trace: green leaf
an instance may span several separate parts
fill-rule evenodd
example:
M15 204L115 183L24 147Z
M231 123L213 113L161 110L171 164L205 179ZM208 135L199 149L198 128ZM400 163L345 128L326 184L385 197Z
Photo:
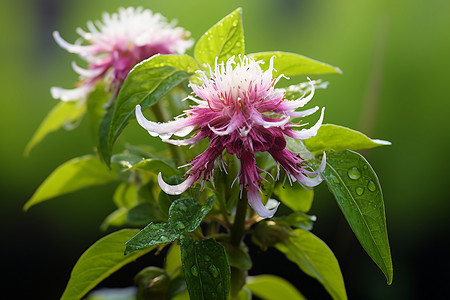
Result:
M208 239L197 241L188 236L182 238L181 242L182 258L182 263L188 289L189 293L191 299L220 299L227 300L230 287L230 269L224 247L219 243L213 239Z
M332 252L324 242L308 231L301 229L292 230L290 237L281 243L276 244L276 248L287 256L287 258L295 263L307 274L317 279L325 288L332 297L334 299L347 299L343 278L336 258Z
M164 269L166 273L171 275L172 278L179 274L178 273L177 270L182 268L181 267L182 264L181 259L181 251L180 247L177 243L173 243L169 250L167 255L166 258Z
M312 203L314 195L313 190L307 190L299 185L301 184L294 183L293 185L286 185L278 184L275 189L275 193L282 202L294 211L307 212L310 210Z
M334 195L338 204L349 224L362 246L386 276L388 284L392 284L393 274L393 269L386 224L386 219L382 191L377 176L368 162L360 154L348 150L343 152L327 152L327 164L325 169L322 174L330 190Z
M84 188L91 186L99 185L114 181L117 176L113 173L109 172L107 168L95 157L91 155L84 156L72 159L56 168L44 182L39 187L28 202L24 206L24 210L28 210L32 206L43 201Z
M133 251L159 244L164 244L172 242L181 237L184 232L193 232L200 224L204 217L208 214L212 207L213 203L213 198L209 198L207 202L202 206L196 199L186 197L175 200L170 207L169 214L169 223L151 223L148 225L126 243L127 245L125 252L127 254Z
M149 203L140 203L134 207L129 210L127 215L126 216L126 223L133 226L144 226L152 222L160 221L160 217L158 216L158 212L155 212L155 206Z
M78 102L66 102L60 101L48 114L33 135L31 139L28 143L25 148L25 155L29 154L32 148L45 138L48 134L59 129L76 121L82 118L86 111L86 105L82 105Z
M217 56L217 62L220 63L227 60L234 55L244 55L245 51L244 38L244 34L242 24L242 9L238 8L230 14L225 17L207 31L198 41L195 47L194 52L195 57L200 64L208 64L212 67L214 67Z
M224 248L225 247L228 259L229 262L231 266L244 270L250 270L252 267L252 261L250 257L246 248L233 246L232 245L227 243L223 243Z
M177 170L166 162L162 160L158 159L154 159L150 158L151 159L146 159L142 160L138 163L132 166L130 169L142 171L147 172L154 174L162 173L163 175L168 177L173 176L178 174Z
M261 60L265 62L260 66L264 70L269 69L271 57L275 56L274 63L274 67L276 71L274 71L274 77L283 74L286 76L305 75L324 74L338 74L342 73L339 68L326 64L298 54L278 51L271 52L264 52L249 54L249 56L253 57L256 61Z
M81 299L86 293L107 277L125 265L136 260L138 258L149 252L153 248L148 248L144 250L125 256L123 254L125 247L125 242L137 232L137 230L124 229L113 233L99 240L83 253L72 270L70 278L66 288L62 296L61 300Z
M187 55L156 55L138 64L131 70L123 84L121 89L116 99L113 111L110 116L107 113L102 121L100 135L99 152L104 160L108 165L113 145L116 140L129 121L135 118L135 108L139 103L144 110L154 104L175 87L189 78L198 67L194 59Z
M323 124L320 128L316 136L303 141L307 149L316 155L324 152L325 151L333 151L338 152L346 150L353 150L368 149L385 145L391 145L391 143L387 141L375 139L371 139L362 133L345 127L331 124Z
M287 216L274 218L271 220L274 220L277 224L281 224L294 227L299 228L310 231L312 229L313 225L316 220L316 216L312 215L308 215L302 212L294 212Z
M307 300L291 283L280 277L272 275L260 275L258 276L251 276L247 278L247 283L245 287L249 289L252 293L262 299L267 300L277 300L281 299L298 300Z
M124 288L102 288L98 290L95 290L90 293L89 294L85 300L136 300L136 288L134 287L128 287Z

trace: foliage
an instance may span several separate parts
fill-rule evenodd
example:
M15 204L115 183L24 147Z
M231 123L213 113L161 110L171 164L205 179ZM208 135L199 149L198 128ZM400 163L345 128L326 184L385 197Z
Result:
M304 299L303 295L284 279L270 275L247 277L246 271L251 269L253 263L242 237L251 234L251 240L262 248L273 247L283 253L304 272L318 280L334 299L347 299L344 282L337 259L329 247L311 232L316 217L307 214L313 202L314 192L299 185L278 182L269 178L278 176L278 165L269 162L263 152L257 155L258 164L267 171L263 202L272 203L277 200L287 207L287 212L266 220L245 211L246 206L237 205L241 192L232 183L238 172L238 166L232 156L224 155L223 159L228 168L227 174L216 172L216 185L193 186L179 196L168 195L161 190L158 184L163 173L170 185L182 182L180 171L173 165L186 157L195 157L201 144L188 150L165 144L159 148L128 146L123 152L116 152L114 146L129 123L134 121L136 104L145 109L150 108L157 121L163 122L178 114L188 105L182 101L191 91L186 82L196 82L195 72L225 61L231 57L245 55L245 46L241 9L237 9L209 29L198 41L194 49L194 57L187 55L155 55L139 63L131 70L118 93L106 93L104 87L98 87L90 96L86 103L62 102L51 111L26 147L26 153L49 133L69 122L79 120L86 111L91 118L96 154L75 158L61 165L44 181L23 208L27 209L41 202L88 187L109 183L117 183L113 201L117 208L103 222L102 229L121 228L96 242L80 257L73 270L62 299L80 299L111 273L155 248L171 244L164 269L151 266L141 271L135 278L137 299L156 297L168 299L186 299L188 292L191 299L250 299L252 294L264 299ZM360 132L336 125L322 125L317 135L303 142L287 138L287 147L305 160L305 164L317 168L326 155L326 167L321 174L360 243L386 276L388 284L392 284L393 270L388 239L382 191L377 175L367 161L355 151L390 144L386 141L371 139ZM342 73L336 67L293 53L275 51L249 54L253 58L263 61L262 68L268 69L271 58L275 56L277 67L274 76L285 76ZM300 87L284 90L292 96L310 92ZM108 292L91 294L90 299L108 299ZM132 227L144 228L140 231Z

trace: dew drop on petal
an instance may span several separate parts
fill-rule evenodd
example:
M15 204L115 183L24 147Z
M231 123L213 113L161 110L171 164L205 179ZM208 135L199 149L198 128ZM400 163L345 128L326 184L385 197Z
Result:
M347 173L349 178L355 180L359 179L361 177L361 173L357 167L353 167L347 171L349 172Z
M374 192L376 190L376 186L374 182L373 181L369 181L367 185L367 189L368 187L369 191Z

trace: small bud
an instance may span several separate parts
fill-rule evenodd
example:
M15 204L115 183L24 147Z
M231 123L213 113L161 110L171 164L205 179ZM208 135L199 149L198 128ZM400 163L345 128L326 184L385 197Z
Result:
M270 246L274 246L274 245L283 241L289 237L289 233L285 226L277 223L271 220L263 220L256 225L253 236L256 242L264 249Z

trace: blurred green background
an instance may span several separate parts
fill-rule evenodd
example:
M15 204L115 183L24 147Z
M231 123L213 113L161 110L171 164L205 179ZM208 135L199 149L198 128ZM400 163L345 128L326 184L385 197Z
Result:
M384 192L388 226L394 267L394 283L388 287L381 272L364 252L347 226L334 200L324 184L320 186L311 213L319 216L313 232L324 240L336 254L341 266L350 299L442 299L450 296L449 223L450 202L447 187L450 144L449 126L444 123L450 112L450 100L448 95L450 39L450 0L295 1L287 0L209 1L205 0L99 1L18 0L0 2L1 114L0 122L1 206L2 253L3 295L13 293L20 299L57 299L62 293L73 265L85 249L104 234L98 229L102 221L113 209L111 186L88 189L45 202L24 213L22 207L42 181L59 165L71 158L94 152L86 121L72 132L61 130L50 135L32 151L28 158L23 155L24 147L43 118L57 102L50 97L49 88L55 86L70 87L77 78L69 63L76 58L58 47L51 37L52 30L58 30L65 39L72 42L76 39L75 27L85 28L86 21L99 19L103 11L114 12L119 6L141 5L178 21L179 26L189 29L196 40L212 25L237 7L243 7L244 26L247 52L279 50L299 53L341 67L344 75L322 76L331 83L328 89L318 91L313 104L327 107L325 121L361 130L372 137L390 140L394 145L364 152L379 176ZM328 297L319 284L303 275L281 255L251 248L256 260L252 274L270 273L284 275L310 299L324 299ZM130 286L135 266L129 266L105 282L103 286ZM136 129L132 125L126 130L134 140L149 144L152 140L145 131ZM152 258L147 258L142 264L153 263Z

